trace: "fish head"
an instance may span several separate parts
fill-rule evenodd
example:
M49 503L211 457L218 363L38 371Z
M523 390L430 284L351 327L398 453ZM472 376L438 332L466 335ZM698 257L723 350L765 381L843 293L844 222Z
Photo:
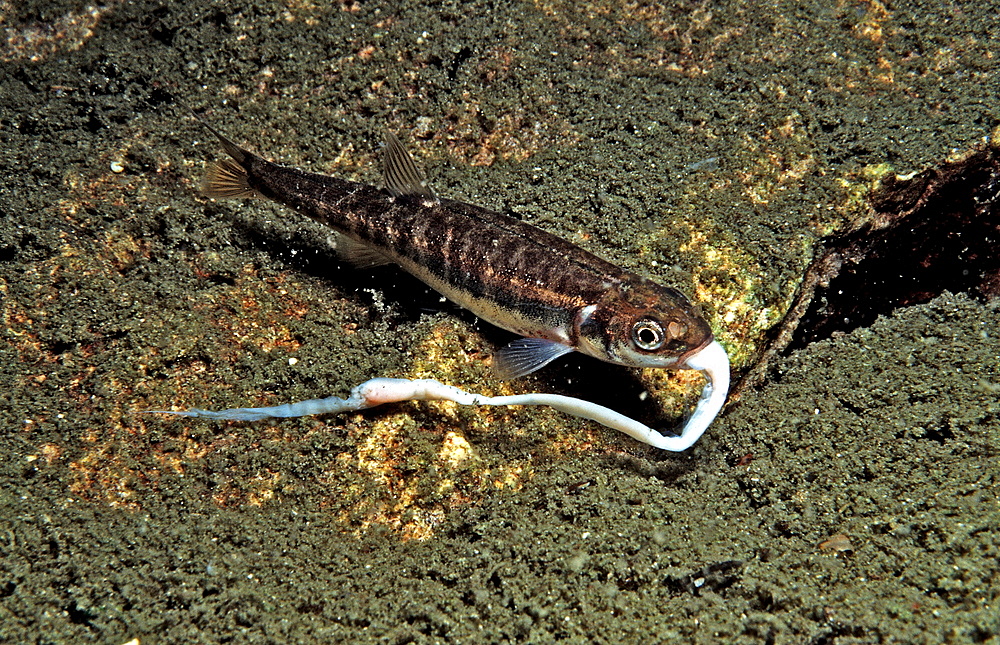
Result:
M639 368L651 367L685 369L686 360L711 343L714 338L711 328L685 296L678 291L641 278L637 278L612 288L599 302L585 309L581 314L578 324L580 351L609 362Z

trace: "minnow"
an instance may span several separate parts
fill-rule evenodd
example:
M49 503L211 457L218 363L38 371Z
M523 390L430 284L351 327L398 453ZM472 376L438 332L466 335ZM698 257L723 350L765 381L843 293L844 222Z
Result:
M682 293L627 271L563 239L511 217L478 206L437 196L399 140L387 132L383 158L384 188L277 165L242 148L198 117L219 141L230 158L209 164L202 188L212 198L263 197L285 205L338 232L338 253L355 265L396 264L449 299L492 324L522 336L493 354L494 371L504 379L527 375L573 350L621 366L701 370L707 379L702 398L678 437L669 437L603 407L576 399L554 395L521 395L521 401L470 394L434 381L375 379L355 388L350 399L332 397L271 408L245 408L216 412L193 410L179 414L226 419L243 419L363 409L391 400L442 398L468 404L544 404L609 425L646 442L670 450L682 450L692 445L717 416L728 394L729 364L726 352L714 338L711 328Z

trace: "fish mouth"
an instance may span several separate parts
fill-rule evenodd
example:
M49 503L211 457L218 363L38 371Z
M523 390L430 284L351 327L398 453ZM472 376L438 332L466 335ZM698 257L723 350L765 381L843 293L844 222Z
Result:
M713 336L711 334L705 341L695 348L691 349L677 357L673 365L675 369L690 369L701 370L702 368L698 367L694 367L688 364L689 359L693 358L702 352L705 348L714 343L717 344Z

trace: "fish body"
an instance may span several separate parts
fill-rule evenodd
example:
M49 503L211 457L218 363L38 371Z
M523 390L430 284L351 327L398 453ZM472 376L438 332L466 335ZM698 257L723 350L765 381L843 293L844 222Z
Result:
M533 372L560 356L574 350L608 362L634 367L687 368L686 362L714 342L712 330L682 293L626 271L563 239L521 221L483 207L435 196L397 138L388 134L383 162L386 184L384 188L282 166L247 151L205 124L221 141L230 158L209 166L204 187L209 197L259 196L284 204L341 234L345 256L361 264L395 263L448 298L488 322L522 336L494 355L494 368L507 379Z

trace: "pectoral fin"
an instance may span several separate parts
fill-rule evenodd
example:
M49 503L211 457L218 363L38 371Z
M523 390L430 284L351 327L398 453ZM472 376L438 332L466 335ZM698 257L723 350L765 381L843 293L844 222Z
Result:
M520 338L510 343L494 354L493 359L493 370L500 378L511 379L526 375L543 367L557 358L573 351L573 348L558 342L537 338Z

